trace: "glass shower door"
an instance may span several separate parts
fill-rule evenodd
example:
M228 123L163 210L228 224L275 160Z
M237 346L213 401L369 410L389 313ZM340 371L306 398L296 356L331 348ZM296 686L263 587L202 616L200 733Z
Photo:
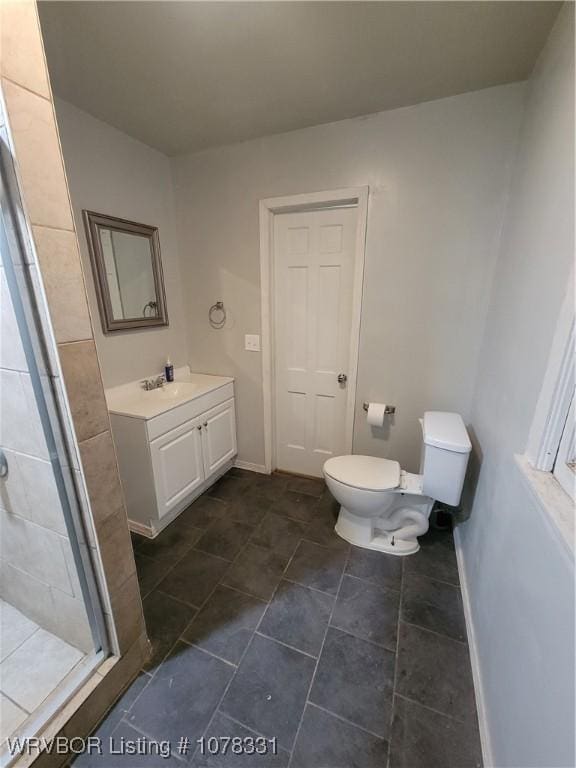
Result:
M103 617L88 541L91 522L82 498L82 479L52 331L29 230L20 202L8 137L3 127L0 136L0 557L0 765L7 765L16 758L13 737L35 736L73 694L107 654Z

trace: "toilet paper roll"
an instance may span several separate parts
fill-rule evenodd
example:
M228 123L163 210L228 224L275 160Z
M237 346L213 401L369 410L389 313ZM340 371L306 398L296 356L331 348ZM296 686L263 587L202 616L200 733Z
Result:
M374 403L370 402L368 406L367 417L367 421L369 425L378 427L382 427L384 423L386 405L381 403Z

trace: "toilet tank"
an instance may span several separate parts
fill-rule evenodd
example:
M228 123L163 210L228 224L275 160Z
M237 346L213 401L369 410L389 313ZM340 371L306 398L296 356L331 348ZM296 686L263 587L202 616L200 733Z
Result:
M423 493L431 498L449 505L455 506L459 504L471 447L470 440L461 416L455 413L434 411L427 411L421 421L423 434L423 443L420 472L423 476Z

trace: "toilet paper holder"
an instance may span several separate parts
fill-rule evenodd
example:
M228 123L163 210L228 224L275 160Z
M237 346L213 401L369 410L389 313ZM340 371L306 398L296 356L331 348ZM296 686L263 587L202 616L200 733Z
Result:
M387 405L384 410L385 415L393 415L395 414L396 408L394 405ZM363 402L363 410L367 412L368 411L369 403L367 402Z

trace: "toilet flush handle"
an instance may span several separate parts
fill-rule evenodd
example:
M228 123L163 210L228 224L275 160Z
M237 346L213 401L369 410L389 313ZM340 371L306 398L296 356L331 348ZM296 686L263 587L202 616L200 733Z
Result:
M338 373L337 379L338 383L343 384L347 382L347 375L344 373L340 373L339 375Z

